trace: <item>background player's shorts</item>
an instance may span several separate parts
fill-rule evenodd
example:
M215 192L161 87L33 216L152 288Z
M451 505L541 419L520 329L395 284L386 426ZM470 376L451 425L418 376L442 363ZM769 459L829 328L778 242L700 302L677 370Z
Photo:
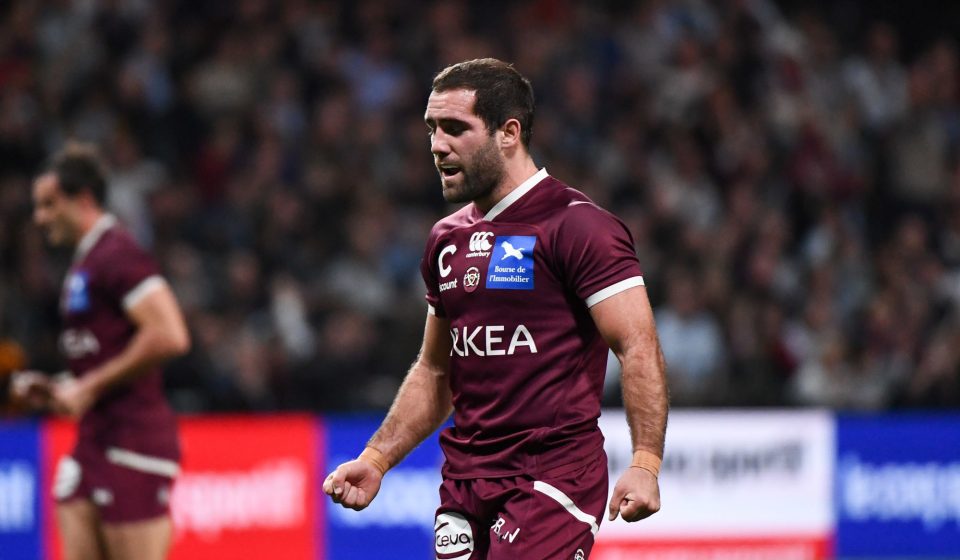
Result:
M521 558L525 560L583 560L588 557L605 510L608 487L607 461L603 451L591 461L548 471L539 477L521 476L494 479L444 480L440 488L441 503L435 519L435 542L436 558L440 560L504 560Z
M102 521L106 523L122 523L140 521L167 515L173 482L179 468L175 461L148 456L116 448L104 450L76 449L73 454L62 457L57 466L53 486L53 494L58 504L81 498L89 499L98 508Z

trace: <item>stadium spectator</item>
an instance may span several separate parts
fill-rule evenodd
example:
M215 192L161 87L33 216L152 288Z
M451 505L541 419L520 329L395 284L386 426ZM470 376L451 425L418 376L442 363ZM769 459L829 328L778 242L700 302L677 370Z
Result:
M723 398L722 392L726 386L727 357L719 323L708 309L704 308L701 294L697 290L696 284L691 272L679 270L665 278L668 292L666 303L656 309L655 317L665 359L669 365L667 372L672 400L681 405L705 405L716 399Z
M24 193L46 156L72 137L95 139L106 149L125 134L139 150L137 161L165 171L159 187L140 189L150 223L126 224L148 240L175 288L190 285L190 323L227 323L232 311L221 300L228 257L238 251L250 255L266 288L279 278L294 278L302 288L305 319L318 339L328 318L348 311L367 315L371 345L388 350L371 357L362 378L373 392L420 327L415 263L430 225L447 212L440 197L432 196L429 157L422 153L421 88L435 69L455 60L493 55L511 61L540 88L536 158L551 162L550 173L618 212L633 230L655 308L666 302L665 271L692 264L705 273L696 282L730 349L730 384L720 405L774 405L792 402L786 387L797 366L820 355L820 347L798 343L797 331L813 300L824 299L835 329L858 357L873 300L883 292L891 236L904 216L917 215L928 226L928 272L939 262L937 293L954 294L943 301L920 297L923 324L910 326L918 345L903 354L911 380L893 388L893 407L918 403L910 389L935 332L945 341L960 332L955 316L960 299L960 190L960 104L957 36L960 4L940 0L920 11L910 3L765 0L723 3L685 0L590 3L523 1L504 6L476 1L418 0L412 3L324 1L209 3L172 2L0 2L0 299L6 300L0 335L21 343L32 363L56 369L56 290L67 257L43 259ZM168 378L184 406L216 410L248 407L231 377L209 360L217 337L202 336L189 358L170 363ZM380 276L367 282L394 299L370 316L369 297L352 299L345 310L323 285L343 263L360 262ZM288 402L298 350L281 344L266 386L271 407L324 406L318 401ZM733 329L761 308L782 319L786 352L757 350L778 347ZM373 254L354 254L349 241L355 217L384 212ZM756 391L742 391L745 355L752 356ZM265 340L280 340L279 326L262 321ZM174 278L173 271L186 265L193 280ZM339 386L327 379L316 390L335 392ZM696 205L679 209L666 203L690 199ZM943 364L938 379L960 375ZM771 231L780 237L776 245L762 240ZM960 404L947 390L942 404ZM829 286L806 290L812 279ZM376 90L384 82L397 90Z

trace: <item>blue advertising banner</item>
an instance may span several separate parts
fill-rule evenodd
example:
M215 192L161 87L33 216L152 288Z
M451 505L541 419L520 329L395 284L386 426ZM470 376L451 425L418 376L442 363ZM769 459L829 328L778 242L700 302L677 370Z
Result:
M835 480L837 514L837 532L836 551L838 557L956 558L960 551L960 415L910 415L888 416L839 416L837 437L838 453Z
M39 431L37 423L23 421L19 422L0 422L0 498L0 560L36 560L41 557L41 518L39 494Z
M328 501L326 505L326 558L360 560L425 560L434 558L433 532L435 512L439 501L438 490L441 480L440 472L443 456L434 433L400 464L387 473L380 491L371 506L359 512L343 508ZM318 480L322 481L331 470L341 463L355 458L363 449L370 437L379 426L382 418L365 416L328 416L324 418L326 447Z

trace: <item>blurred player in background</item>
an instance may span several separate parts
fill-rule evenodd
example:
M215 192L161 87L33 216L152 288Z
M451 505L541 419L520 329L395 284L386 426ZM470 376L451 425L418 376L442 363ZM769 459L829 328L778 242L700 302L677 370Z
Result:
M447 202L470 203L433 226L421 264L429 303L422 348L383 423L359 458L341 465L324 481L324 491L345 507L361 510L375 498L385 473L454 413L454 425L439 436L445 457L435 536L437 558L506 559L581 559L588 557L604 511L608 492L607 463L597 423L608 345L622 363L624 401L635 451L633 463L618 479L608 511L609 517L635 521L655 513L660 507L658 475L664 442L668 403L663 361L648 298L630 234L618 219L536 166L528 151L535 108L530 83L509 64L491 58L458 63L443 70L434 80L425 115L433 154Z
M74 247L73 261L64 281L60 302L64 328L59 342L71 370L52 378L32 370L16 374L10 383L13 400L79 419L78 440L72 454L59 460L52 491L57 501L57 519L66 560L158 560L166 557L172 533L168 502L173 481L179 470L179 448L175 417L164 396L159 364L188 350L189 335L177 301L152 260L103 208L107 181L96 152L88 146L71 145L55 158L50 168L33 182L34 219L51 244Z

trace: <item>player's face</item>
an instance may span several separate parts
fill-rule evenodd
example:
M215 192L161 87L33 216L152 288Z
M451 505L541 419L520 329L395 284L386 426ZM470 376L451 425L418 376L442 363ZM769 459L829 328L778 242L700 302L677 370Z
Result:
M34 222L43 232L48 242L55 246L73 244L77 243L77 238L75 222L72 218L75 213L75 202L65 195L60 188L57 177L52 172L38 177L33 186Z
M472 90L456 89L440 92L432 92L428 100L425 119L430 132L432 154L441 179L443 194L446 201L456 203L471 201L489 195L497 185L503 181L505 171L503 157L496 143L497 133L490 134L484 123L473 111L477 95Z

